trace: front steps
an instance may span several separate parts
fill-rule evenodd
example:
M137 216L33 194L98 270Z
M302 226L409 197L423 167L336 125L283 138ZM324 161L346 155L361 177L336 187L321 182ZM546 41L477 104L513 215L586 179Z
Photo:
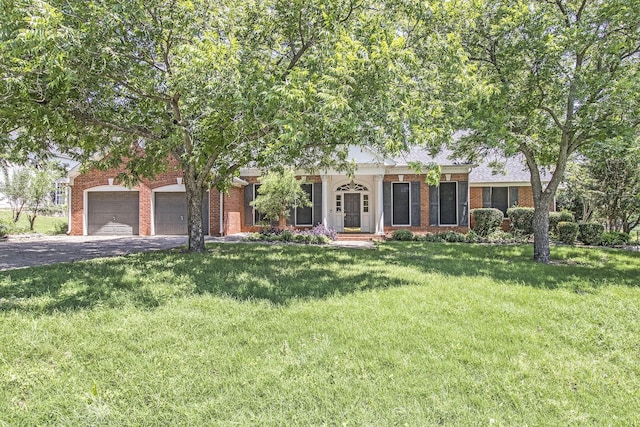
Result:
M363 233L338 233L337 241L385 241L385 236L383 235L371 234Z

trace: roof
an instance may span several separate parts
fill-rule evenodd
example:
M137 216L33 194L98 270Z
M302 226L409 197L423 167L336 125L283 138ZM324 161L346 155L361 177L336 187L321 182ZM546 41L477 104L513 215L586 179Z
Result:
M530 183L530 173L522 155L517 156L508 158L500 157L491 157L485 158L482 162L472 169L469 178L470 182L479 183L496 183L500 182L519 183ZM493 163L499 164L497 171L490 165Z

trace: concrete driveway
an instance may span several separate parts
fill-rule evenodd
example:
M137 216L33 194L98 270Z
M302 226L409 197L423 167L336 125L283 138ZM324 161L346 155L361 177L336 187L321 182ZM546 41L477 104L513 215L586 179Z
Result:
M134 253L173 248L187 244L187 236L114 237L108 236L40 236L38 237L23 237L11 238L0 242L0 271L42 265L105 257L117 256Z

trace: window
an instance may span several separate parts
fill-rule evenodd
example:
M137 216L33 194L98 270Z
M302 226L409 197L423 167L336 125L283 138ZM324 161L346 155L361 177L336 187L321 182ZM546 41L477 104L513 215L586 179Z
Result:
M364 194L363 197L363 213L368 213L369 211L369 196L368 194Z
M439 212L440 218L439 223L442 225L457 225L457 182L441 182L439 188Z
M392 183L392 225L410 225L410 183Z
M307 193L308 200L312 203L312 205L307 207L297 207L295 210L295 225L313 225L313 188L313 184L302 184L301 186L303 190Z
M495 208L501 210L506 217L508 207L509 208L518 204L518 187L483 187L483 208Z
M254 211L254 224L257 225L265 221L265 215L259 211L254 207L253 209ZM258 194L258 189L260 186L260 184L254 184L254 190L253 199L254 201L257 197L259 193Z
M54 205L65 205L67 202L67 184L63 182L56 182L54 191L51 194L52 201Z
M336 194L336 212L342 212L342 197L339 193L337 196Z

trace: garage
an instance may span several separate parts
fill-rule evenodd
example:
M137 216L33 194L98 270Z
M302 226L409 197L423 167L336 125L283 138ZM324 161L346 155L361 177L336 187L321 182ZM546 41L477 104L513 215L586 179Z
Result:
M112 192L88 192L87 197L87 232L91 235L139 235L139 193L136 191L114 191Z
M183 192L155 192L155 209L154 230L156 235L184 235L188 234L187 223L187 209L186 194ZM209 213L208 193L203 199L203 234L208 235Z

